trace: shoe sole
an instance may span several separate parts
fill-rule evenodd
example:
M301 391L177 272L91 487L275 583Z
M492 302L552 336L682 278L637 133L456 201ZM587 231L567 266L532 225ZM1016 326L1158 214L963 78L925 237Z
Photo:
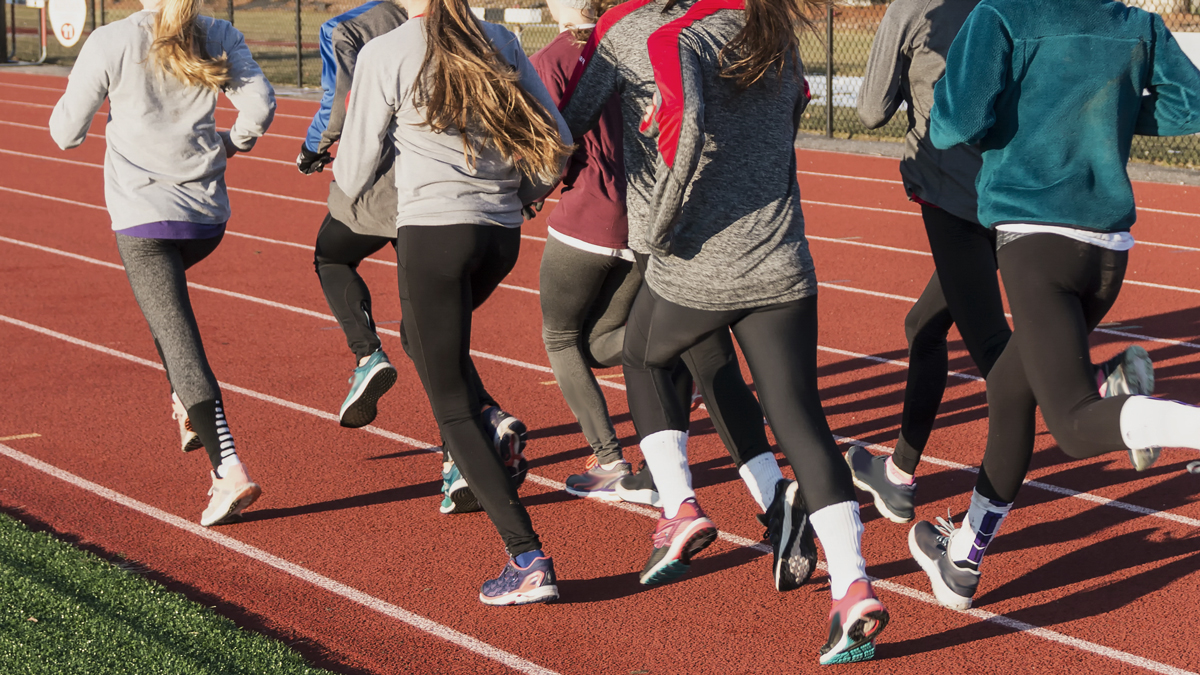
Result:
M703 519L692 525L684 534L683 543L672 551L652 569L642 574L639 580L642 585L652 586L670 582L680 577L690 569L690 561L715 541L719 533L710 520Z
M1144 348L1138 345L1132 345L1125 350L1124 355L1123 369L1125 374L1126 391L1117 392L1132 395L1149 395L1153 394L1155 386L1154 370L1152 360Z
M479 599L482 604L490 606L512 606L552 602L560 597L557 585L545 585L527 592L516 592L490 598L480 592Z
M567 493L577 497L609 502L617 502L622 501L622 497L613 490L598 490L590 491L574 489L568 486L564 489Z
M182 446L182 452L187 453L199 449L203 447L203 443L199 436L193 433L192 437L187 440Z
M794 503L795 499L790 493L786 505L783 527L783 531L787 534L787 539L782 542L781 550L792 555L780 555L776 557L774 569L774 578L776 589L781 592L798 589L810 578L815 566L815 550L811 561L802 549L803 533L808 524L806 515L802 517L799 527L793 526ZM789 493L798 492L798 483L792 482L788 488ZM783 578L786 570L790 575L790 579ZM802 563L804 567L796 567Z
M464 481L459 481L460 487L452 487L450 491L450 496L455 506L449 510L444 510L439 505L439 511L444 514L458 514L482 511L482 508L472 490Z
M358 397L353 400L345 402L339 416L340 426L347 428L360 428L373 422L377 415L377 402L396 383L398 376L396 369L389 363L379 363L370 374Z
M876 600L863 602L873 605L880 605L879 609L860 613L856 608L851 610L852 619L848 623L850 628L843 627L842 643L836 648L821 656L819 660L821 665L852 663L873 659L875 651L874 642L888 624L890 617L886 609ZM868 633L863 631L868 622L874 622L874 628Z
M615 489L616 493L621 500L630 503L640 504L657 508L662 508L661 497L657 491L648 489L629 490L624 488L618 483Z
M934 595L940 604L948 608L958 610L965 610L970 608L972 604L972 598L966 598L956 593L947 586L941 577L941 573L937 561L925 555L916 542L915 533L915 528L909 530L908 543L910 553L930 580Z
M207 523L201 521L202 526L209 527L217 525L226 524L239 515L245 509L254 503L261 495L261 487L254 483L248 483L231 502L224 514L220 517Z
M871 495L875 506L880 514L886 519L897 524L906 524L911 522L915 519L915 514L906 518L892 511L878 492L868 484L858 478L857 474L854 469L849 452L847 452L845 456L847 464L851 467L852 481L855 486Z

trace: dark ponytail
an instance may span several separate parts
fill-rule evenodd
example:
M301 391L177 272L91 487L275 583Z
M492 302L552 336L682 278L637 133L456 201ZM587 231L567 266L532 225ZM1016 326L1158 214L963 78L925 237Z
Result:
M734 79L739 87L745 89L765 76L773 70L780 75L789 55L798 58L799 41L797 32L814 29L813 15L832 4L834 0L745 0L746 25L719 53L723 65L722 76Z

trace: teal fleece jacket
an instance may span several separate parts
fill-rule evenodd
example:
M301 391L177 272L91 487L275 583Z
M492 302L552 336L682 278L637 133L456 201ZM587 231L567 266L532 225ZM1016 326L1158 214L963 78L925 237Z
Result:
M1016 222L1058 225L1104 232L1128 231L1136 218L1132 188L1126 169L1133 135L1180 135L1200 132L1200 71L1188 60L1158 15L1106 0L983 0L968 18L948 52L945 76L936 84L930 129L931 141L940 149L978 141L983 151L983 167L977 179L980 222L989 227Z

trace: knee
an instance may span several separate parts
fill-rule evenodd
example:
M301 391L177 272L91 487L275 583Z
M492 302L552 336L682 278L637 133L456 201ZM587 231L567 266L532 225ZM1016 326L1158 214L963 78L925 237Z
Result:
M580 331L571 329L563 330L558 330L550 328L544 325L542 333L544 345L548 353L558 352L578 347L580 339Z
M949 328L952 323L947 315L945 321L941 321L941 312L929 317L918 304L911 309L905 320L905 332L910 352L927 353L940 350L946 348Z

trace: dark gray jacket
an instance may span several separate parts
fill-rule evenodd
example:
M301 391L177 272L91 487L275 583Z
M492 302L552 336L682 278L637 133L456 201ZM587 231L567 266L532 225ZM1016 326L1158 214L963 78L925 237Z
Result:
M332 49L337 66L336 82L328 125L322 134L317 153L324 152L340 139L346 116L346 101L349 94L359 53L366 43L399 27L407 18L406 11L386 0L363 13L336 26L331 35ZM391 148L385 148L380 157L372 186L358 200L350 200L335 182L331 182L328 203L331 215L359 234L395 237L398 206L394 164L395 154Z
M888 8L874 39L857 105L860 120L869 128L879 128L888 122L904 102L908 108L908 128L900 171L906 190L919 199L939 207L956 216L978 223L976 178L982 166L981 151L977 145L959 145L947 150L936 149L928 138L930 113L934 102L934 85L944 74L947 54L964 21L980 0L896 0Z

